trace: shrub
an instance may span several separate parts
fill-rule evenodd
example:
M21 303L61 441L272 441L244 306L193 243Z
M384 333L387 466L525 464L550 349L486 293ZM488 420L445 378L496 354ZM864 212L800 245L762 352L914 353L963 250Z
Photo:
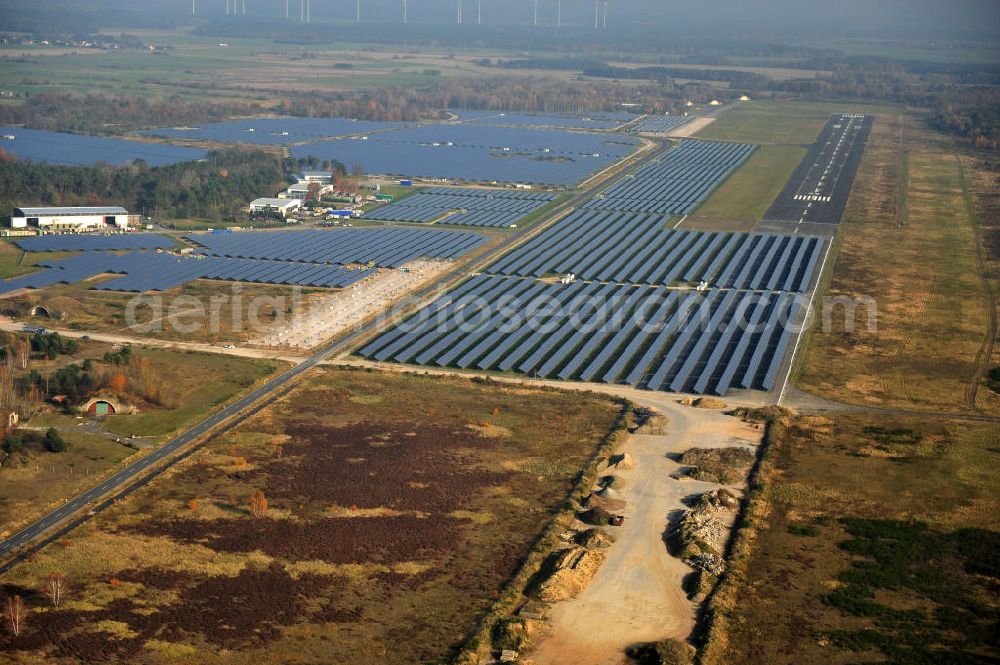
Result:
M49 428L46 433L44 439L44 443L47 450L54 453L61 453L67 451L67 444L58 431L53 428Z

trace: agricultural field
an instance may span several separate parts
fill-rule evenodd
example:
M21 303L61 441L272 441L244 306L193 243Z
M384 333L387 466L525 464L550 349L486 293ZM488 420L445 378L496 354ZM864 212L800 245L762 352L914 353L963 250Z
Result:
M751 221L755 222L761 219L806 153L805 147L783 145L764 145L755 150L745 164L726 179L694 213L699 218L713 218L722 220Z
M25 630L16 638L4 631L0 644L8 662L25 663L64 658L108 662L163 662L195 658L201 663L291 662L295 663L447 663L503 588L552 515L562 507L580 473L618 422L621 406L603 397L404 374L327 369L312 374L306 383L268 409L205 446L165 474L0 579L7 592L21 593L30 608ZM72 591L58 608L50 606L36 589L53 570L66 574Z
M996 593L1000 518L1000 432L991 424L845 413L829 419L814 416L795 419L768 451L760 477L763 489L752 509L755 537L745 569L724 597L725 639L710 643L704 663L790 664L878 662L915 663L985 663L1000 660L995 629L1000 610Z
M868 329L869 303L862 302L848 319L854 326L853 333L846 330L843 306L832 311L830 330L814 329L805 345L798 384L808 392L855 404L958 411L975 408L1000 413L1000 394L982 388L970 394L970 386L978 383L977 372L984 362L980 352L989 328L988 301L976 261L976 225L963 164L948 139L924 129L910 116L878 117L842 226L842 239L829 287L829 297L872 298L877 310L877 330ZM901 153L901 136L906 142Z

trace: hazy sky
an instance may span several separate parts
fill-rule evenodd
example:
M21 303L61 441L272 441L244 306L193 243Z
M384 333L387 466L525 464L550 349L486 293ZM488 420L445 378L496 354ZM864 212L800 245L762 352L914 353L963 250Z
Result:
M715 27L730 33L744 31L753 36L774 35L793 42L797 36L850 34L899 38L943 38L965 33L989 39L1000 39L1000 0L609 0L609 27L648 24L669 32L695 30L703 34ZM42 10L62 6L101 8L127 7L150 12L169 10L179 15L190 14L191 0L0 0L0 12L4 7ZM533 0L482 0L484 23L525 23L531 21ZM454 21L457 0L408 0L410 18L414 21ZM311 0L314 19L353 18L356 0ZM593 26L594 0L562 0L564 24ZM395 20L400 14L402 0L362 0L363 14L369 20ZM284 16L285 0L245 0L250 15ZM226 0L195 0L201 14L224 14ZM540 0L540 20L554 24L557 0ZM477 0L464 0L466 22L475 20ZM291 13L297 16L300 0L290 0Z

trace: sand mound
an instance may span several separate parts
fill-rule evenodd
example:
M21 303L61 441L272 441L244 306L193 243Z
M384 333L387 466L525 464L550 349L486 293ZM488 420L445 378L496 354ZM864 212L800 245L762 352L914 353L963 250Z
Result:
M696 398L686 397L677 401L681 404L703 409L717 409L719 410L728 408L728 405L724 401L710 397L700 397Z
M616 513L625 509L627 504L624 500L609 496L605 496L599 493L591 493L583 503L584 508L589 509L600 509L608 513Z
M538 586L538 597L545 602L555 602L575 597L590 583L604 559L604 553L599 550L589 550L583 547L573 547L553 554L552 567L554 572Z
M576 540L578 544L589 549L602 549L610 546L615 540L614 536L599 529L593 528L582 532L578 535Z
M743 447L731 447L727 448L692 448L683 453L678 462L685 466L692 467L690 477L696 480L722 484L733 484L742 480L747 474L755 459L755 453Z
M623 453L611 456L608 463L608 467L623 470L632 469L634 465L632 457L626 453Z

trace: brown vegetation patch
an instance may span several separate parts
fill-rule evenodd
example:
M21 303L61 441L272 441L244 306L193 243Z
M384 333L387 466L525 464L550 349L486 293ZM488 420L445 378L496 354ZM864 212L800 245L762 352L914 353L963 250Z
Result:
M271 500L280 499L302 503L431 512L450 511L457 505L463 505L484 487L504 482L511 475L476 467L476 457L472 451L495 449L498 442L466 429L457 430L431 425L366 421L340 427L326 427L312 423L289 423L284 430L291 438L284 444L282 457L245 474L245 478L252 486L261 486Z
M281 519L221 519L208 521L180 520L156 523L143 522L126 528L125 532L168 537L187 544L199 544L221 552L248 552L261 551L271 556L302 560L320 560L332 563L392 563L431 559L458 546L462 542L461 520L443 516L418 517L404 515L387 517L326 518L307 522Z

